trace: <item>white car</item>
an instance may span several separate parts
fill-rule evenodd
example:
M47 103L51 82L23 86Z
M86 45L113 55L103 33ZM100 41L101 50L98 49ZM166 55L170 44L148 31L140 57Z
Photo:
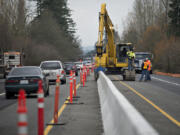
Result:
M83 66L83 63L81 62L74 62L78 70L80 70L80 67L82 70Z
M83 63L90 68L92 68L92 62L90 61L84 61Z
M62 62L60 61L43 61L42 63L41 61L40 67L45 74L49 74L50 75L46 78L49 80L49 83L55 83L57 78L57 75L60 75L60 79L62 84L65 84L66 82L66 74L64 69L63 68Z

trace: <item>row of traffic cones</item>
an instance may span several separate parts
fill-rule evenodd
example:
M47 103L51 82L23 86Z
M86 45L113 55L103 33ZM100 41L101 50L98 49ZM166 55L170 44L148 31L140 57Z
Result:
M26 94L24 90L22 88L19 92L18 101L18 107L17 111L19 119L18 120L18 135L27 135L27 124L28 126L27 117L26 99ZM42 81L41 80L37 83L39 84L38 95L38 135L43 135L44 133L44 93L42 85ZM57 77L56 83L55 96L54 113L54 124L57 124L58 120L58 107L59 99L60 87L60 83L59 74Z
M17 110L18 116L18 135L26 135L28 134L27 129L28 122L27 121L27 113L26 100L26 96L25 96L26 94L24 90L22 89L20 89L18 99L18 106ZM38 93L38 135L43 135L44 129L44 94L42 85L42 81L39 81L39 87L37 95Z
M71 70L70 73L70 77L69 78L70 82L69 87L70 85L70 101L69 99L70 103L73 103L73 98L76 98L77 97L76 86L76 77L75 72Z
M88 67L84 66L82 70L80 67L80 83L83 84L83 88L85 85L86 80L87 82L87 76L91 75L90 74L90 68L87 66ZM91 69L91 72L93 72L93 66Z
M28 126L27 117L27 113L25 92L22 88L19 92L18 101L18 107L17 112L19 117L18 122L18 134L21 135L27 135L27 124ZM43 135L44 129L44 93L42 85L42 81L39 81L38 98L38 135ZM58 110L59 102L60 84L60 77L59 75L57 76L55 92L54 117L54 124L57 124L58 122ZM73 103L73 97L77 97L76 88L76 81L75 72L71 71L70 74L70 103ZM82 70L80 67L80 84L83 84L83 87L85 87L85 83L87 80L87 76L91 75L90 74L90 70L89 67L85 67L85 65ZM93 66L91 69L91 72L93 72Z

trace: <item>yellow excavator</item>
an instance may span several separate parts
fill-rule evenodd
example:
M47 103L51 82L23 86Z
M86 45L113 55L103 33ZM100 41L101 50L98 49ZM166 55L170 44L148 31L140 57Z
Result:
M106 9L106 5L105 3L101 5L101 11L99 14L99 25L98 42L96 43L96 47L95 66L95 79L97 80L99 71L103 71L107 73L114 74L120 74L123 76L123 80L135 81L135 70L128 70L128 62L127 51L134 49L131 43L123 43L115 44L114 27L112 22L110 18ZM105 36L105 40L104 38Z

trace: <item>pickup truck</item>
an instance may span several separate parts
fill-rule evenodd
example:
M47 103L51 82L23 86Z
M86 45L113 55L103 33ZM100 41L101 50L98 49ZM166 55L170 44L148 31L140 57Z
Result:
M141 73L142 69L141 70L141 66L144 60L147 58L151 60L151 64L153 59L153 54L149 52L135 52L135 58L134 63L135 69L137 73ZM152 67L150 72L151 74L152 72Z

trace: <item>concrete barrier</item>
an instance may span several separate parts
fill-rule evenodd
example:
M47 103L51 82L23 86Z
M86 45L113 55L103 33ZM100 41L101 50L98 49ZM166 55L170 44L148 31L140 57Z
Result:
M108 77L107 78L103 72L99 72L98 87L98 89L100 100L102 117L104 130L104 134L107 135L158 135L158 133L152 127L143 117L129 102L119 91L113 84Z

